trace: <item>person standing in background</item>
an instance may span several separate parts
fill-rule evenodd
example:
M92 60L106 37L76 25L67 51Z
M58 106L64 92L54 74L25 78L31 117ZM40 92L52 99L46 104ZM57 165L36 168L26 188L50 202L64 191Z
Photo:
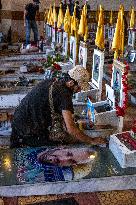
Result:
M36 22L36 15L40 16L39 15L39 5L40 1L38 0L33 0L33 3L30 3L25 6L24 17L24 24L26 32L26 47L29 43L30 45L30 40L31 28L34 34L34 43L37 44L38 40L38 30Z
M74 2L76 3L76 17L79 21L80 19L80 10L79 1Z
M69 8L70 14L72 17L74 10L74 4L72 0L69 0Z

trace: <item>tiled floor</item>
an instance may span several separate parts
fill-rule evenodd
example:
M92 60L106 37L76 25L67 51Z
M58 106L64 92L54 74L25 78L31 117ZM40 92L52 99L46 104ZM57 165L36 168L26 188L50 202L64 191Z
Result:
M115 191L107 192L87 193L72 194L56 195L40 196L26 197L19 197L18 201L18 205L136 205L136 190L128 190L126 191ZM0 205L3 205L3 201L1 199L0 201ZM10 205L10 203L5 203L5 205Z

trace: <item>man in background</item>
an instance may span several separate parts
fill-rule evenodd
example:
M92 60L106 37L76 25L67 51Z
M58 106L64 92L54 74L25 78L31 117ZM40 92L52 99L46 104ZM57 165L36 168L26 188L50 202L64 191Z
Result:
M24 17L24 24L26 32L26 47L29 43L30 45L30 40L31 28L34 34L34 41L35 45L37 45L38 39L38 30L36 22L36 15L40 16L39 15L39 5L40 1L38 0L33 0L33 3L30 3L25 6Z

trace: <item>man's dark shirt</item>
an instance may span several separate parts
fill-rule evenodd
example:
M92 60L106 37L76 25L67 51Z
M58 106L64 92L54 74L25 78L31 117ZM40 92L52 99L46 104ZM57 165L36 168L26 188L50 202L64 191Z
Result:
M48 140L49 130L48 132L48 127L51 126L51 115L49 103L49 88L52 82L52 81L47 80L41 82L31 90L31 92L27 94L27 96L23 99L18 107L15 112L12 124L12 126L11 147L17 146L15 142L17 137L21 138L20 137L25 139L24 143L31 138L35 137L39 146L44 145ZM53 100L55 112L62 114L62 110L68 110L72 112L73 114L72 94L71 89L67 88L65 84L61 82L57 82L54 86L53 93ZM40 138L41 142L41 145L40 143L37 138Z
M36 13L39 9L39 6L37 5L35 5L31 3L30 3L26 5L25 10L29 13L26 15L26 19L29 20L35 20Z

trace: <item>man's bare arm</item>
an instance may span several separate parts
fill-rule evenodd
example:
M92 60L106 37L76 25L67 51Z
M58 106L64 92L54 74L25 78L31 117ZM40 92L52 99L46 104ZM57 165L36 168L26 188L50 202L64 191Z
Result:
M75 124L72 117L72 113L70 111L64 110L63 109L62 113L66 126L68 133L76 138L80 141L84 142L88 144L94 144L92 145L99 144L105 144L106 142L106 140L100 137L94 138L92 138L86 135L79 130Z

